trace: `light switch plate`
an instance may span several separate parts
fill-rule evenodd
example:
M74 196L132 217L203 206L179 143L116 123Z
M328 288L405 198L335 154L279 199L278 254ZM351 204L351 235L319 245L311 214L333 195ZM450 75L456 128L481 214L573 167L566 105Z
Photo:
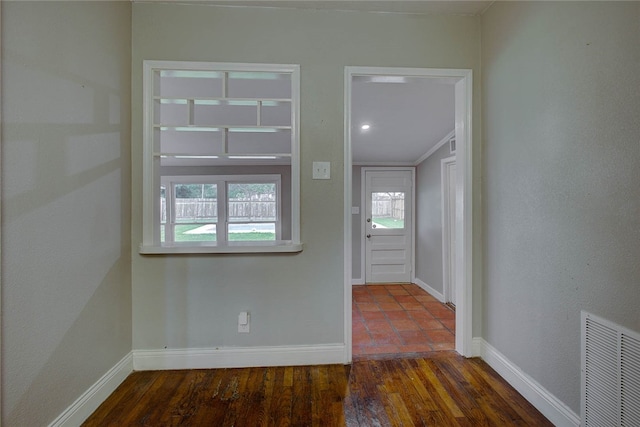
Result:
M313 162L313 166L312 179L330 179L330 162Z

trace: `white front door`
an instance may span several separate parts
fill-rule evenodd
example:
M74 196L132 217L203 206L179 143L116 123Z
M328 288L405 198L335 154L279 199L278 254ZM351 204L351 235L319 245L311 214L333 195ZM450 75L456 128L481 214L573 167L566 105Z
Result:
M411 282L412 262L412 248L413 170L365 170L365 249L365 283L404 282Z

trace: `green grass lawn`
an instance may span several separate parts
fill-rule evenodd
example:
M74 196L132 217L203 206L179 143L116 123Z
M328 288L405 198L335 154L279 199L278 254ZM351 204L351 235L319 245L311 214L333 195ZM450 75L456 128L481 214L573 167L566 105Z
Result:
M216 242L216 234L185 234L187 232L202 226L202 224L191 224L187 225L176 225L175 230L175 242ZM275 234L266 232L251 232L247 233L229 233L229 241L266 241L275 240ZM164 227L161 227L161 241L164 241Z
M373 219L373 223L389 228L404 228L404 220L402 219L395 219L388 217L384 217L386 218L375 218Z

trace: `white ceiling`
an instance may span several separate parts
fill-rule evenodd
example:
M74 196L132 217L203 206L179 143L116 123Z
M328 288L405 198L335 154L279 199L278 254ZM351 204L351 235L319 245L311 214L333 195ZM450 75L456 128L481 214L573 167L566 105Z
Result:
M414 164L455 128L454 101L454 83L447 79L421 78L391 78L392 82L384 82L385 77L361 77L355 76L352 85L352 98L351 131L353 164ZM370 125L369 130L361 130L364 124Z
M470 1L460 1L456 0L442 1L420 0L393 0L389 1L367 0L338 0L322 1L300 0L282 0L278 1L268 0L255 0L251 1L239 0L224 0L220 1L208 1L207 3L218 5L245 6L278 7L313 9L348 10L353 10L375 12L434 14L479 15L493 3L493 1L474 0Z

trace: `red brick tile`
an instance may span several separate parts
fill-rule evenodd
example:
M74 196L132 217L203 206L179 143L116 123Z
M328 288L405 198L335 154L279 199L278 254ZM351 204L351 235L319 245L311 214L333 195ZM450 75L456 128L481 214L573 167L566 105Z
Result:
M353 343L354 345L363 346L367 346L372 344L372 342L371 338L367 332L366 331L362 333L356 333L354 332L352 336Z
M412 320L408 319L396 319L398 320L393 320L391 321L394 328L395 328L399 331L415 330L419 330L420 328L418 324Z
M373 303L374 301L373 297L371 295L367 294L364 294L360 295L353 295L353 301L355 301L357 303Z
M418 286L414 284L409 284L411 285L404 285L404 289L411 295L429 295L423 289Z
M424 307L419 303L403 302L399 304L406 310L409 311L423 311Z
M396 287L387 287L389 293L393 295L409 295L408 291L407 291L403 288L400 286Z
M442 319L441 322L445 327L452 331L455 331L455 319Z
M399 348L395 345L386 345L382 346L361 347L362 352L359 354L391 354L398 353Z
M387 311L383 313L385 313L387 318L391 320L406 319L410 319L409 313L403 310L401 311Z
M385 312L379 311L368 311L366 312L362 312L362 318L366 321L378 320L382 320L386 321L387 317L385 316Z
M352 322L352 330L354 333L360 331L365 331L367 330L365 324L362 320L356 320Z
M400 337L405 345L414 344L428 344L429 342L428 338L422 331L418 330L411 330L407 331L399 331Z
M396 301L394 297L388 294L385 295L381 294L375 294L377 295L373 295L374 300L379 303L387 302L395 303Z
M376 331L381 334L382 332L391 334L395 332L391 324L386 320L374 320L372 321L367 321L366 326L369 331Z
M433 351L432 347L428 344L424 343L426 344L413 344L409 345L399 346L399 351L403 353L418 353L429 352Z
M449 331L445 329L438 330L426 330L424 331L427 336L433 343L454 342L455 338L453 334Z
M367 287L370 294L373 295L388 295L389 293L385 286L379 285L368 285Z
M455 343L453 340L452 342L432 343L432 347L436 350L455 350Z
M378 305L382 311L399 311L403 309L398 303L394 302L378 302Z
M435 302L439 303L439 302L436 298L432 296L427 294L428 295L416 295L415 297L419 302L424 303L433 303Z
M394 297L398 303L419 303L415 298L414 296L408 295L395 295Z
M423 308L423 310L417 311L412 311L409 313L412 318L416 320L418 319L429 320L433 320L434 318L432 314L431 314Z
M434 319L417 319L416 322L422 329L427 330L440 329L444 329L444 325L439 321Z
M378 305L374 303L358 303L357 305L359 309L362 313L370 311L380 311L380 309Z
M455 320L455 313L445 308L444 309L436 310L430 310L431 314L436 318L440 320Z
M391 345L401 345L402 342L399 336L394 333L377 333L379 334L372 333L372 345L378 346Z

